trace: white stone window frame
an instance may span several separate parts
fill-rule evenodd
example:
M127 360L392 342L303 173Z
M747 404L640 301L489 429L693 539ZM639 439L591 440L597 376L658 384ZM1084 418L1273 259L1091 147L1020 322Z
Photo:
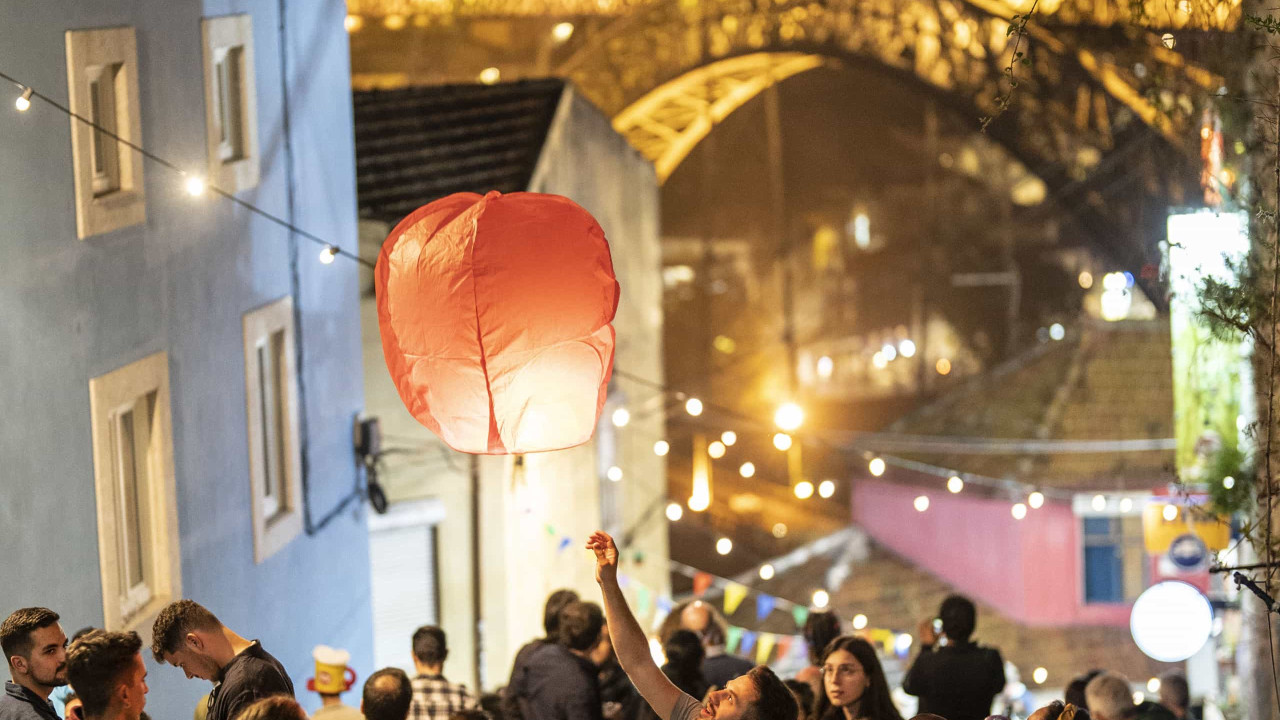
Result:
M161 351L89 381L99 554L105 629L123 631L136 630L148 643L153 619L165 605L181 597L181 561L172 442L169 375L167 354ZM122 507L125 498L123 457L117 443L121 414L134 409L150 395L154 395L146 425L146 487L142 489L139 547L143 547L145 590L140 596L136 588L124 588L121 578L128 560L121 533Z
M77 230L78 238L83 239L146 222L143 157L128 146L101 135L99 131L73 116L70 120L72 142ZM141 146L141 107L139 102L137 53L135 31L132 27L68 30L65 35L69 106L74 115L94 120L94 80L109 80L109 96L98 107L111 114L100 124L126 140ZM95 173L95 142L106 143L112 150L106 173ZM106 191L112 184L105 175L110 175L117 189ZM103 78L104 68L111 69L110 77Z
M201 19L206 115L208 181L225 191L234 193L258 186L260 175L252 23L251 16L246 13ZM228 118L238 137L230 144L223 140L223 116ZM231 76L237 80L228 99L226 82L228 62L233 63Z
M251 511L254 536L255 563L261 563L279 551L300 534L303 528L301 451L293 305L292 297L286 297L246 313L243 318L247 429L250 468ZM264 390L273 390L280 401L278 409L269 402ZM265 357L277 371L267 378L262 371ZM277 448L278 452L273 483L271 460ZM278 433L267 433L272 426L278 428ZM276 493L268 493L269 482Z

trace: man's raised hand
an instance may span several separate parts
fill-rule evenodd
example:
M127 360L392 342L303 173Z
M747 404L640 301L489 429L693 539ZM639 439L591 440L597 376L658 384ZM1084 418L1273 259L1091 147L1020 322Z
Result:
M586 548L592 550L595 554L597 564L596 577L598 583L602 583L607 579L615 582L618 562L618 550L612 537L602 531L596 531L587 541Z

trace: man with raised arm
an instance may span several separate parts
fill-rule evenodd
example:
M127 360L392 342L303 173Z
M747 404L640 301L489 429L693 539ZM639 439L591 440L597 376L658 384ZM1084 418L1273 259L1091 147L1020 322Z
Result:
M617 580L618 550L612 537L598 530L588 541L586 547L594 552L597 564L596 578L601 588L608 630L619 662L636 688L661 720L797 720L798 705L791 691L767 666L757 666L745 675L729 681L726 687L711 693L704 706L697 700L679 690L666 676L652 659L646 637L626 602Z

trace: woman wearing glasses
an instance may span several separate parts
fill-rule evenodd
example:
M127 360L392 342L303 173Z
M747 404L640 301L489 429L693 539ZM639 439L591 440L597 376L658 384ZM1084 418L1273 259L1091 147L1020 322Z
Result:
M823 652L822 669L824 691L818 698L816 713L818 720L903 720L892 701L890 691L883 670L873 647L863 639L846 635L837 638L829 643Z

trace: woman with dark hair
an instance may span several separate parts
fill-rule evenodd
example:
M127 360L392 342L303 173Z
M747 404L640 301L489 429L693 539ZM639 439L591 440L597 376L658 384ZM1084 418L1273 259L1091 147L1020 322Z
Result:
M809 683L815 697L823 694L823 678L821 669L822 655L828 644L842 634L839 618L833 612L813 612L808 616L803 629L803 637L808 647L810 665L797 672L795 679Z
M815 715L818 720L903 720L893 703L887 681L875 650L865 639L846 635L837 638L829 643L823 652L822 671L824 682L824 692L818 696Z
M661 669L678 689L699 700L705 698L709 685L701 670L705 652L698 635L688 630L677 630L668 638L663 648L668 662Z

